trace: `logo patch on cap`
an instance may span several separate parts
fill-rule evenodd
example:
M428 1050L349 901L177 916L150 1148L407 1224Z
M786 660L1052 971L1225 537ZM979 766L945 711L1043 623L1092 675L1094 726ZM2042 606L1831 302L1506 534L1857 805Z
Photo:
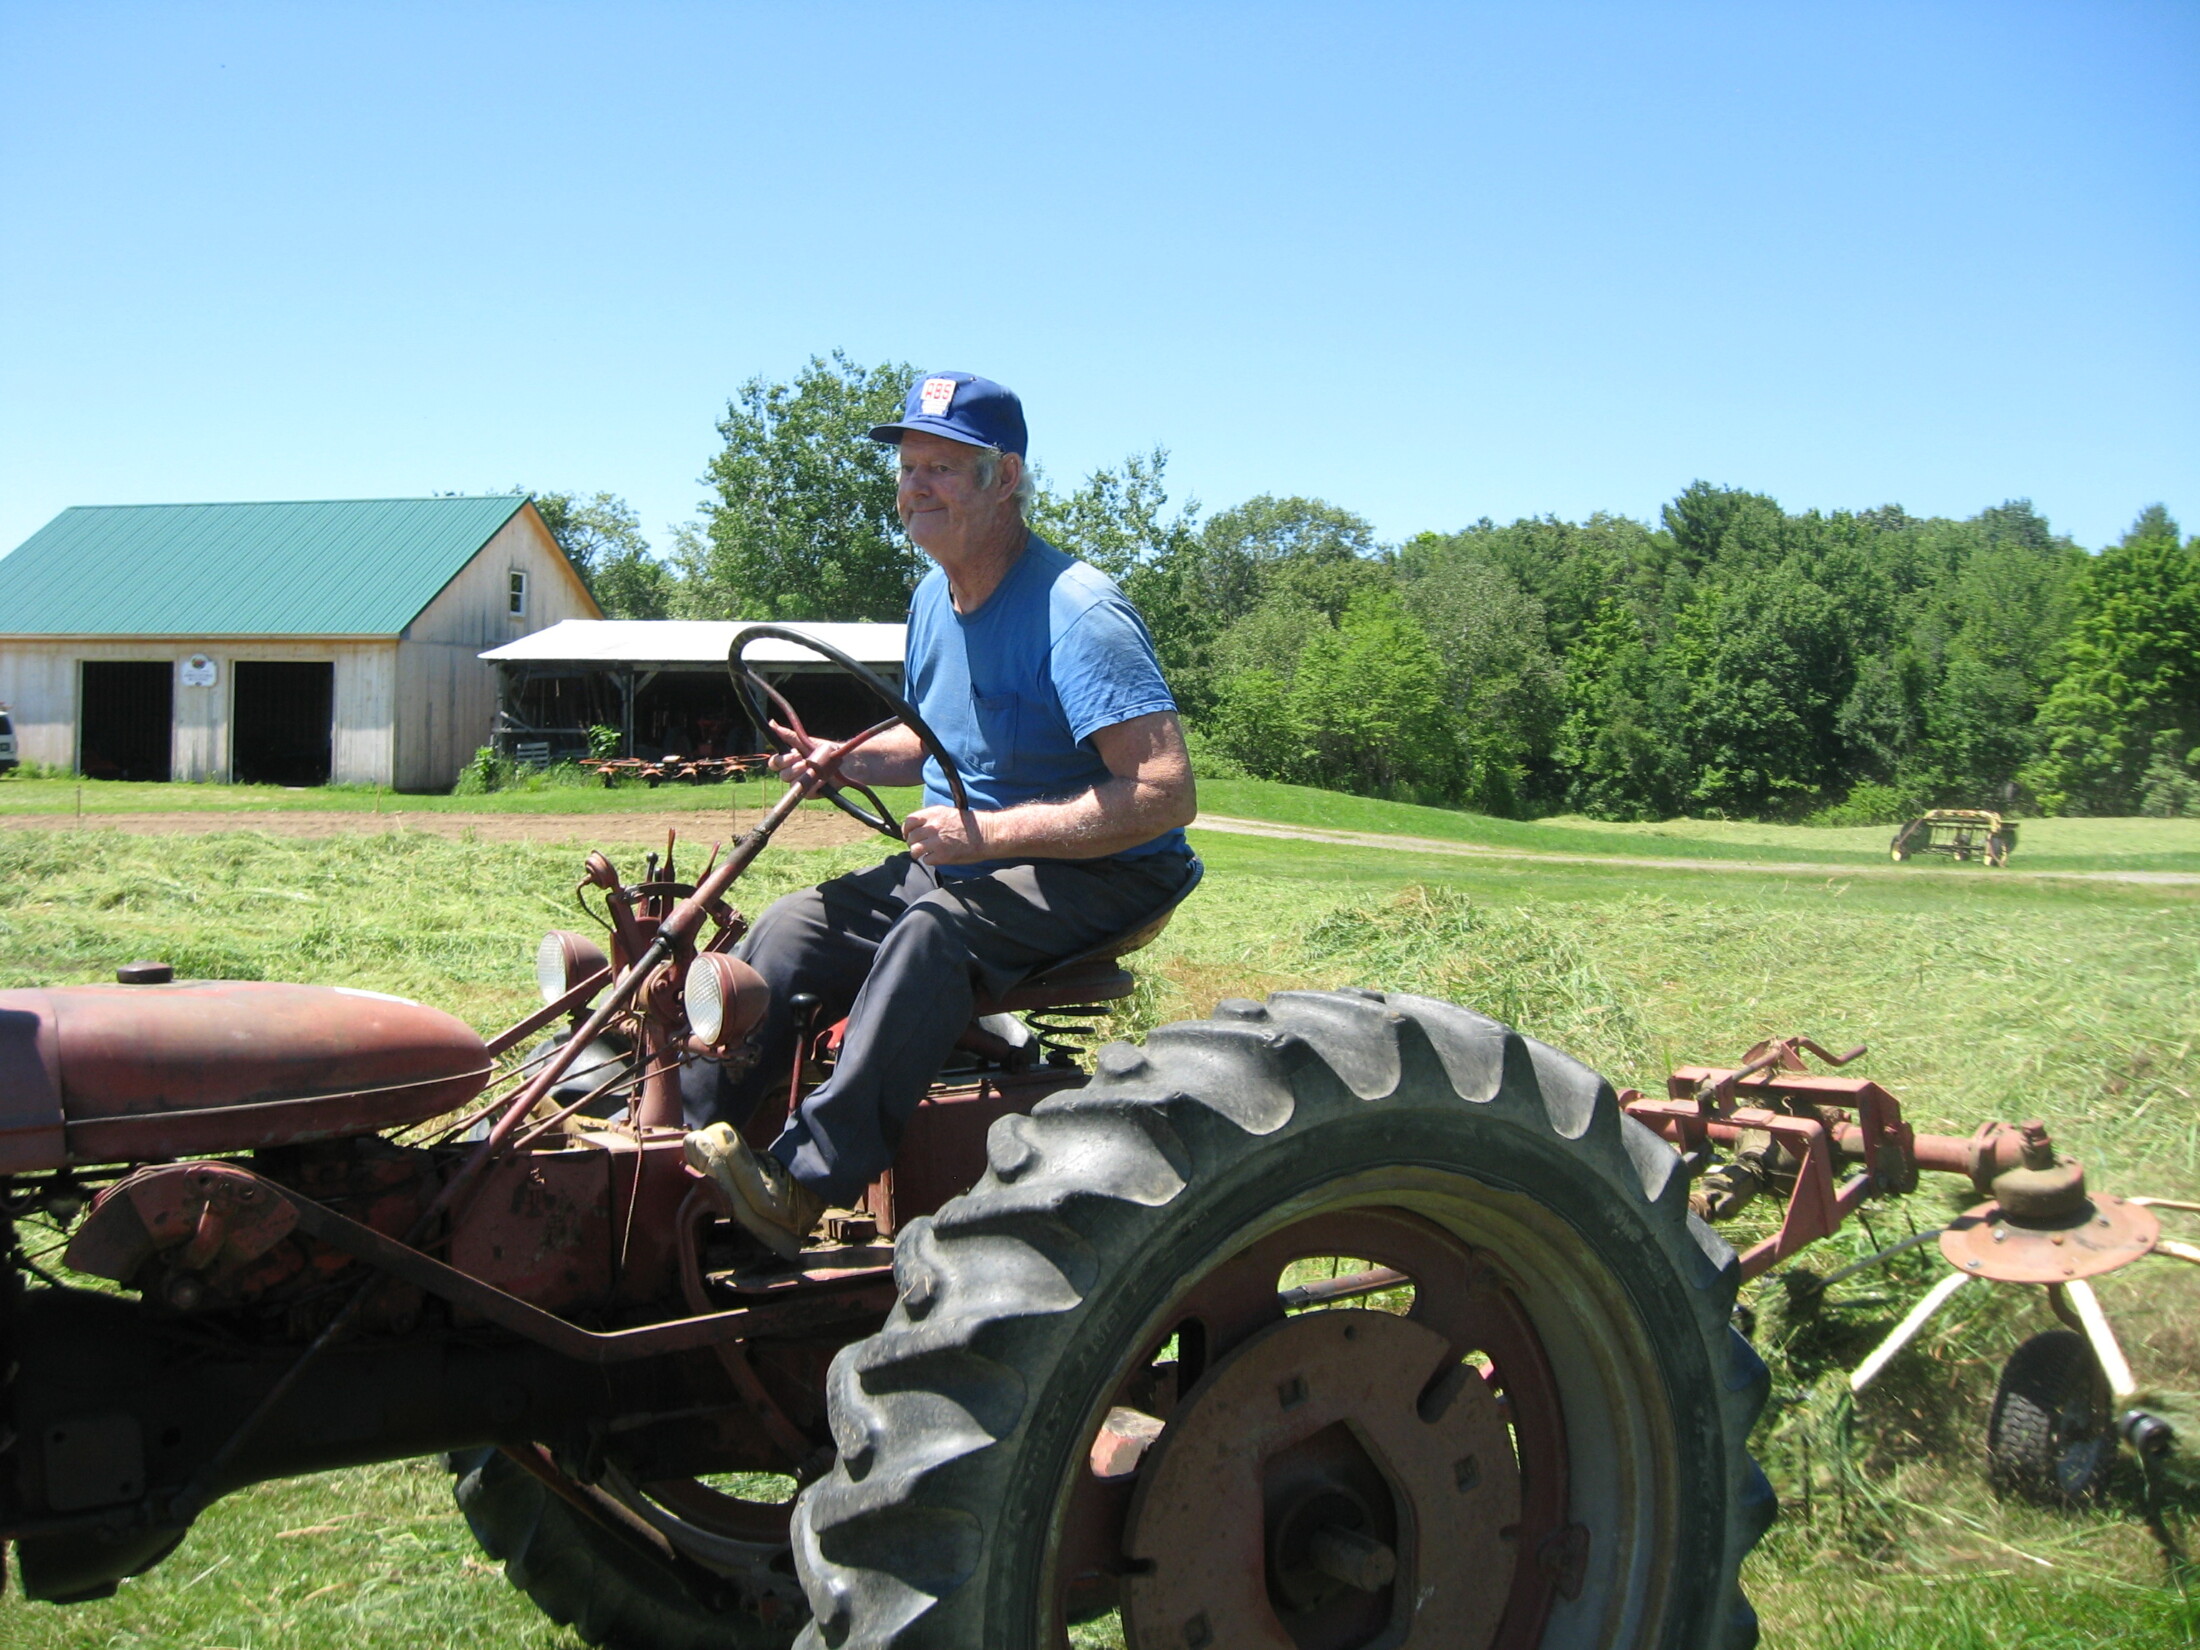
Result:
M946 377L936 377L925 380L921 390L921 412L927 416L941 416L949 410L957 384L954 379Z

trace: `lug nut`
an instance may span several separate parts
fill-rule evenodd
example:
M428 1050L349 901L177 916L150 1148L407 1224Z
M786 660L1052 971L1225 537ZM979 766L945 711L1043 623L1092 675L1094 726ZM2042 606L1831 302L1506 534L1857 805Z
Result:
M195 1311L204 1298L204 1285L195 1277L185 1273L171 1278L162 1289L163 1298L170 1307L181 1312Z

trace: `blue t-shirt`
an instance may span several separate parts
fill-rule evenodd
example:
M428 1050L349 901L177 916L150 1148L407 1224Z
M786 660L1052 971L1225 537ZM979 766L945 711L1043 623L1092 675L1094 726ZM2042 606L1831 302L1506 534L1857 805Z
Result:
M1143 715L1176 710L1144 622L1109 577L1033 535L1001 583L974 613L956 613L945 573L936 567L919 583L909 607L906 655L907 695L957 762L973 808L982 811L1074 796L1112 777L1090 740L1093 732ZM1182 830L1173 829L1113 857L1190 851ZM937 760L924 764L926 803L945 806L953 802ZM982 873L999 861L944 871Z

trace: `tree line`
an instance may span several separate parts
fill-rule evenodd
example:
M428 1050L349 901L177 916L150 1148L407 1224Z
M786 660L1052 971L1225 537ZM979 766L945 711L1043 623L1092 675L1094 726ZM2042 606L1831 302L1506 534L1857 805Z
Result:
M1250 775L1519 818L1574 812L1612 821L1697 816L1881 824L1928 806L1984 806L2050 813L2200 815L2200 549L2158 505L2144 511L2118 545L2089 555L2020 500L1959 520L1877 510L1791 513L1764 494L1696 482L1663 507L1655 525L1621 516L1490 522L1385 546L1362 516L1317 498L1262 496L1203 517L1196 500L1171 508L1162 448L1057 488L1041 470L1034 529L1115 576L1148 619L1205 773ZM607 612L616 616L897 621L926 563L899 531L891 453L863 437L899 412L908 365L863 366L838 353L811 361L790 383L753 379L727 407L701 513L658 558L622 499L539 492L536 504Z

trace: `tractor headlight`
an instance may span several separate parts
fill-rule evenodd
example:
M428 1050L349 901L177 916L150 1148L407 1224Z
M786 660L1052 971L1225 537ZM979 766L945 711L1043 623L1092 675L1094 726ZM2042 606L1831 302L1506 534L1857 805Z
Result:
M684 1007L690 1029L697 1042L725 1049L743 1039L762 1017L769 1002L769 988L752 967L740 960L721 953L698 953L689 968L684 987Z
M592 976L608 968L608 960L602 949L586 936L566 931L552 931L544 936L536 951L535 970L539 992L545 1004L554 1003Z

